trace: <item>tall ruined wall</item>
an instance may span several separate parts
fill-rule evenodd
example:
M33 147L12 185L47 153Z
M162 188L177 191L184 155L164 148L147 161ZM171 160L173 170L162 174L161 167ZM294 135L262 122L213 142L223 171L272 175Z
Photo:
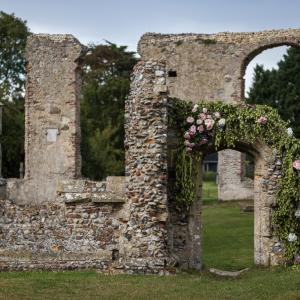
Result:
M10 181L9 186L9 197L19 202L35 203L55 200L57 184L61 178L75 178L79 176L81 171L80 142L80 111L79 94L80 86L79 65L78 61L83 52L84 47L71 35L50 35L38 34L29 37L26 48L27 66L27 77L25 107L25 180Z

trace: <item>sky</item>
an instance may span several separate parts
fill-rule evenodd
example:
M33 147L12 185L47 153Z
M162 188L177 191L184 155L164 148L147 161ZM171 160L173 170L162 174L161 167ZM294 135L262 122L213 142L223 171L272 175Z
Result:
M184 33L188 32L203 33L254 31L273 29L300 28L300 0L294 0L169 0L83 0L0 0L0 9L7 13L12 13L25 20L33 33L71 33L84 44L93 43L102 43L106 40L121 45L127 45L129 49L135 51L139 39L144 32L172 33ZM271 68L275 66L285 52L286 48L276 48L271 50L269 55L262 53L247 69L246 78L247 88L249 88L253 70L253 66L257 63L264 63L266 67Z

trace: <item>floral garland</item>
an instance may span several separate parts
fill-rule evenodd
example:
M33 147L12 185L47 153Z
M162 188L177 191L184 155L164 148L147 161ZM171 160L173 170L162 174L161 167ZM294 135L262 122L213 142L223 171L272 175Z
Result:
M195 187L195 170L193 162L200 159L207 146L214 146L216 151L222 148L233 148L238 141L244 141L250 144L255 142L258 136L282 155L282 175L276 195L276 204L272 218L272 224L275 234L284 245L285 257L289 260L300 261L300 219L299 198L300 176L300 140L296 139L287 122L283 121L276 110L270 107L262 105L232 105L221 102L201 102L195 104L177 99L170 99L171 115L171 124L177 128L181 142L177 153L176 174L176 201L183 203L188 207L196 197L191 189Z

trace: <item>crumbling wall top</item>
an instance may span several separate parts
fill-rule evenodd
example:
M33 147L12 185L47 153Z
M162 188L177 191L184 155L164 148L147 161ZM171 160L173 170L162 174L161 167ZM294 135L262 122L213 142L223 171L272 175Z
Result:
M45 51L45 48L40 46L44 45L51 49L51 44L54 47L70 47L74 53L77 58L81 57L87 51L87 47L81 44L73 35L69 34L33 34L28 37L27 41L26 52L26 57L28 61L31 57L36 56L35 50L39 49Z
M275 45L282 44L300 44L300 29L281 29L279 30L268 30L256 32L223 32L211 34L198 34L192 33L170 34L146 33L140 39L138 46L138 52L142 57L147 52L147 48L154 48L152 47L162 48L169 44L178 44L196 42L196 43L213 44L218 43L237 44L244 45L265 43L270 44L274 43Z

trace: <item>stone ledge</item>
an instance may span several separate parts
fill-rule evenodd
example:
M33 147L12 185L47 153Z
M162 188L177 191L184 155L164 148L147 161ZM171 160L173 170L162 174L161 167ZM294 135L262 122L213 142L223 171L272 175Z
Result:
M103 181L99 182L82 179L74 179L62 180L59 184L57 190L58 196L62 202L67 203L80 203L84 202L103 203L125 203L125 193L124 189L125 185L124 177L108 177L107 181Z

